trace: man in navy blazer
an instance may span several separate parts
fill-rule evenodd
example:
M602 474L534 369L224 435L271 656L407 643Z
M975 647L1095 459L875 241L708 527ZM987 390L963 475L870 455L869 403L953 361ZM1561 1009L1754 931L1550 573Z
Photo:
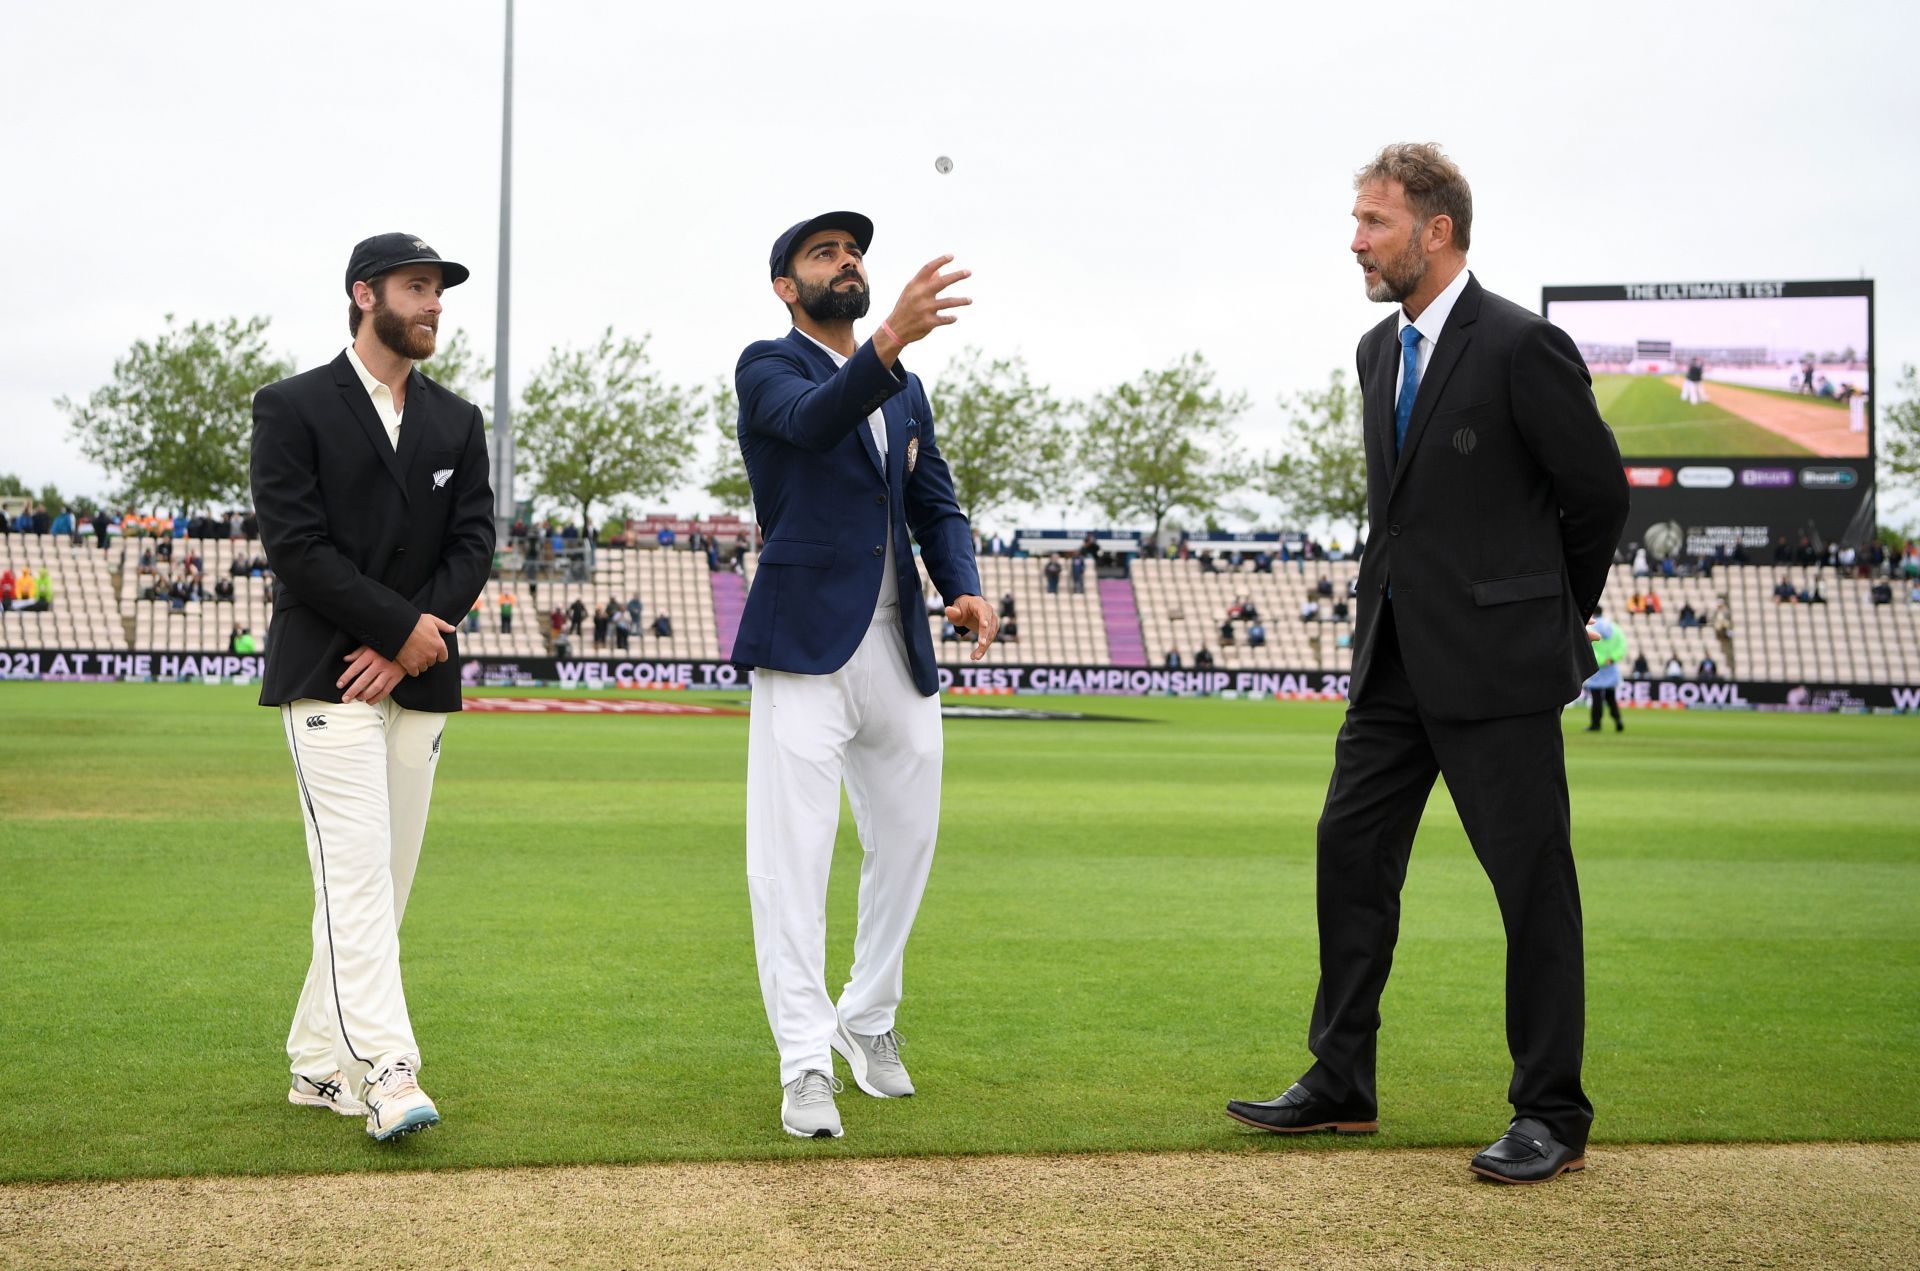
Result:
M832 212L798 223L776 239L770 261L773 290L793 317L787 337L749 345L736 365L740 443L765 541L734 647L734 660L755 669L748 762L747 867L759 979L780 1058L783 1129L798 1137L840 1137L831 1053L840 1052L861 1090L882 1099L915 1093L898 1053L894 1017L902 995L904 950L930 868L938 824L942 746L937 672L913 554L914 540L956 626L972 630L978 659L996 635L999 621L981 596L971 532L936 444L931 407L921 383L897 361L905 346L956 320L948 311L970 302L940 294L969 271L939 272L952 258L943 256L920 269L872 338L856 347L852 323L868 313L869 285L863 262L873 225L858 213ZM864 847L853 966L837 1004L825 984L825 902L843 779Z

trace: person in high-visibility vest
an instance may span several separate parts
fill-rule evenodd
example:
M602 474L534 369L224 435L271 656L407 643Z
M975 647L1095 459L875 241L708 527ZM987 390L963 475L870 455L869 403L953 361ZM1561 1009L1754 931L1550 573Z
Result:
M1621 677L1621 668L1628 654L1627 641L1623 630L1596 608L1590 627L1599 637L1591 646L1600 669L1583 683L1591 702L1590 726L1585 731L1601 731L1602 710L1611 712L1616 732L1623 731L1624 726L1617 700L1617 690Z

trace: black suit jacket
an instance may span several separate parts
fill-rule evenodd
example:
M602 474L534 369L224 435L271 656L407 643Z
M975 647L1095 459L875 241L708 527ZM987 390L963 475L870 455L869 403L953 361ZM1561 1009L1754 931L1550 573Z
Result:
M495 534L483 420L479 409L414 370L408 382L398 450L390 443L365 389L344 352L331 363L264 387L256 394L250 467L253 498L265 553L277 580L260 703L273 706L305 698L338 702L345 654L362 643L391 659L426 611L458 626L480 594L491 571ZM459 658L455 634L445 634L450 659L398 684L391 697L403 708L441 713L460 710Z
M1361 339L1357 361L1363 394L1371 531L1361 570L1351 700L1363 701L1381 607L1389 588L1401 653L1423 713L1440 720L1486 719L1559 708L1575 697L1596 665L1582 626L1597 606L1628 510L1628 493L1617 445L1596 407L1587 370L1571 338L1542 318L1485 290L1470 277L1446 320L1417 393L1404 447L1396 458L1394 436L1395 381L1401 356L1396 311Z

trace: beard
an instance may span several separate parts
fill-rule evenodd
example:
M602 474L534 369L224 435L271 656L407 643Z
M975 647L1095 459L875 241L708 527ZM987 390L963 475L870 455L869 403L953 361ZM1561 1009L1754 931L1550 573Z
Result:
M845 274L832 283L821 285L795 281L800 306L811 319L823 325L857 320L865 317L869 311L870 297L864 282L855 290L841 292L834 290L834 284L845 279Z
M376 289L375 305L371 315L375 334L382 344L399 356L414 361L422 361L431 357L437 345L437 331L422 332L415 327L412 321L401 317L387 306L380 291Z
M1410 235L1405 249L1390 261L1366 256L1359 257L1361 264L1372 264L1378 271L1378 279L1366 288L1367 299L1376 302L1402 302L1416 290L1425 277L1428 267L1426 256L1419 246L1419 226Z

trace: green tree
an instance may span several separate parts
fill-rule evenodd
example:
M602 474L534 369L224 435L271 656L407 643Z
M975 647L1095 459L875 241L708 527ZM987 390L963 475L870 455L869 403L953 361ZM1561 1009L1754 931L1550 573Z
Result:
M1877 437L1878 465L1881 484L1892 489L1920 493L1920 373L1913 364L1905 364L1898 382L1901 399L1880 412Z
M482 397L482 387L493 379L494 369L484 356L476 351L463 328L454 328L438 341L434 356L418 364L418 369L429 378L448 390L480 407L485 418L491 421L492 405L491 394Z
M69 416L69 427L83 454L119 480L128 499L193 511L247 500L252 396L258 388L292 373L291 362L268 353L265 340L268 318L230 319L217 323L194 322L181 329L168 314L166 331L153 341L138 341L114 365L112 379L81 404L62 396L56 403Z
M1149 371L1083 403L1077 450L1092 484L1089 497L1102 513L1116 521L1149 516L1156 540L1166 514L1179 507L1205 518L1219 509L1244 477L1244 465L1235 461L1233 423L1249 406L1244 394L1225 394L1214 386L1214 373L1197 351L1158 372Z
M31 491L16 473L0 473L0 497L30 495Z
M942 379L936 405L940 449L952 471L958 503L970 521L1011 505L1038 506L1068 492L1071 486L1071 435L1063 421L1063 408L1046 386L1033 384L1021 356L988 360L979 348L968 346L957 356Z
M1358 383L1348 384L1343 370L1334 369L1324 392L1308 390L1281 400L1281 407L1288 412L1288 435L1278 455L1265 457L1256 470L1257 485L1281 504L1283 513L1301 528L1324 521L1353 523L1356 543L1367 517L1367 489L1362 396Z
M616 337L610 326L594 347L578 350L553 349L544 365L529 379L514 425L516 451L534 473L534 493L579 507L583 523L590 523L592 506L622 496L640 500L659 497L676 483L694 451L701 409L684 390L662 381L649 365L645 338Z
M704 490L724 510L739 512L751 508L752 494L739 445L737 429L738 404L733 388L722 380L711 387L703 412L718 439Z

